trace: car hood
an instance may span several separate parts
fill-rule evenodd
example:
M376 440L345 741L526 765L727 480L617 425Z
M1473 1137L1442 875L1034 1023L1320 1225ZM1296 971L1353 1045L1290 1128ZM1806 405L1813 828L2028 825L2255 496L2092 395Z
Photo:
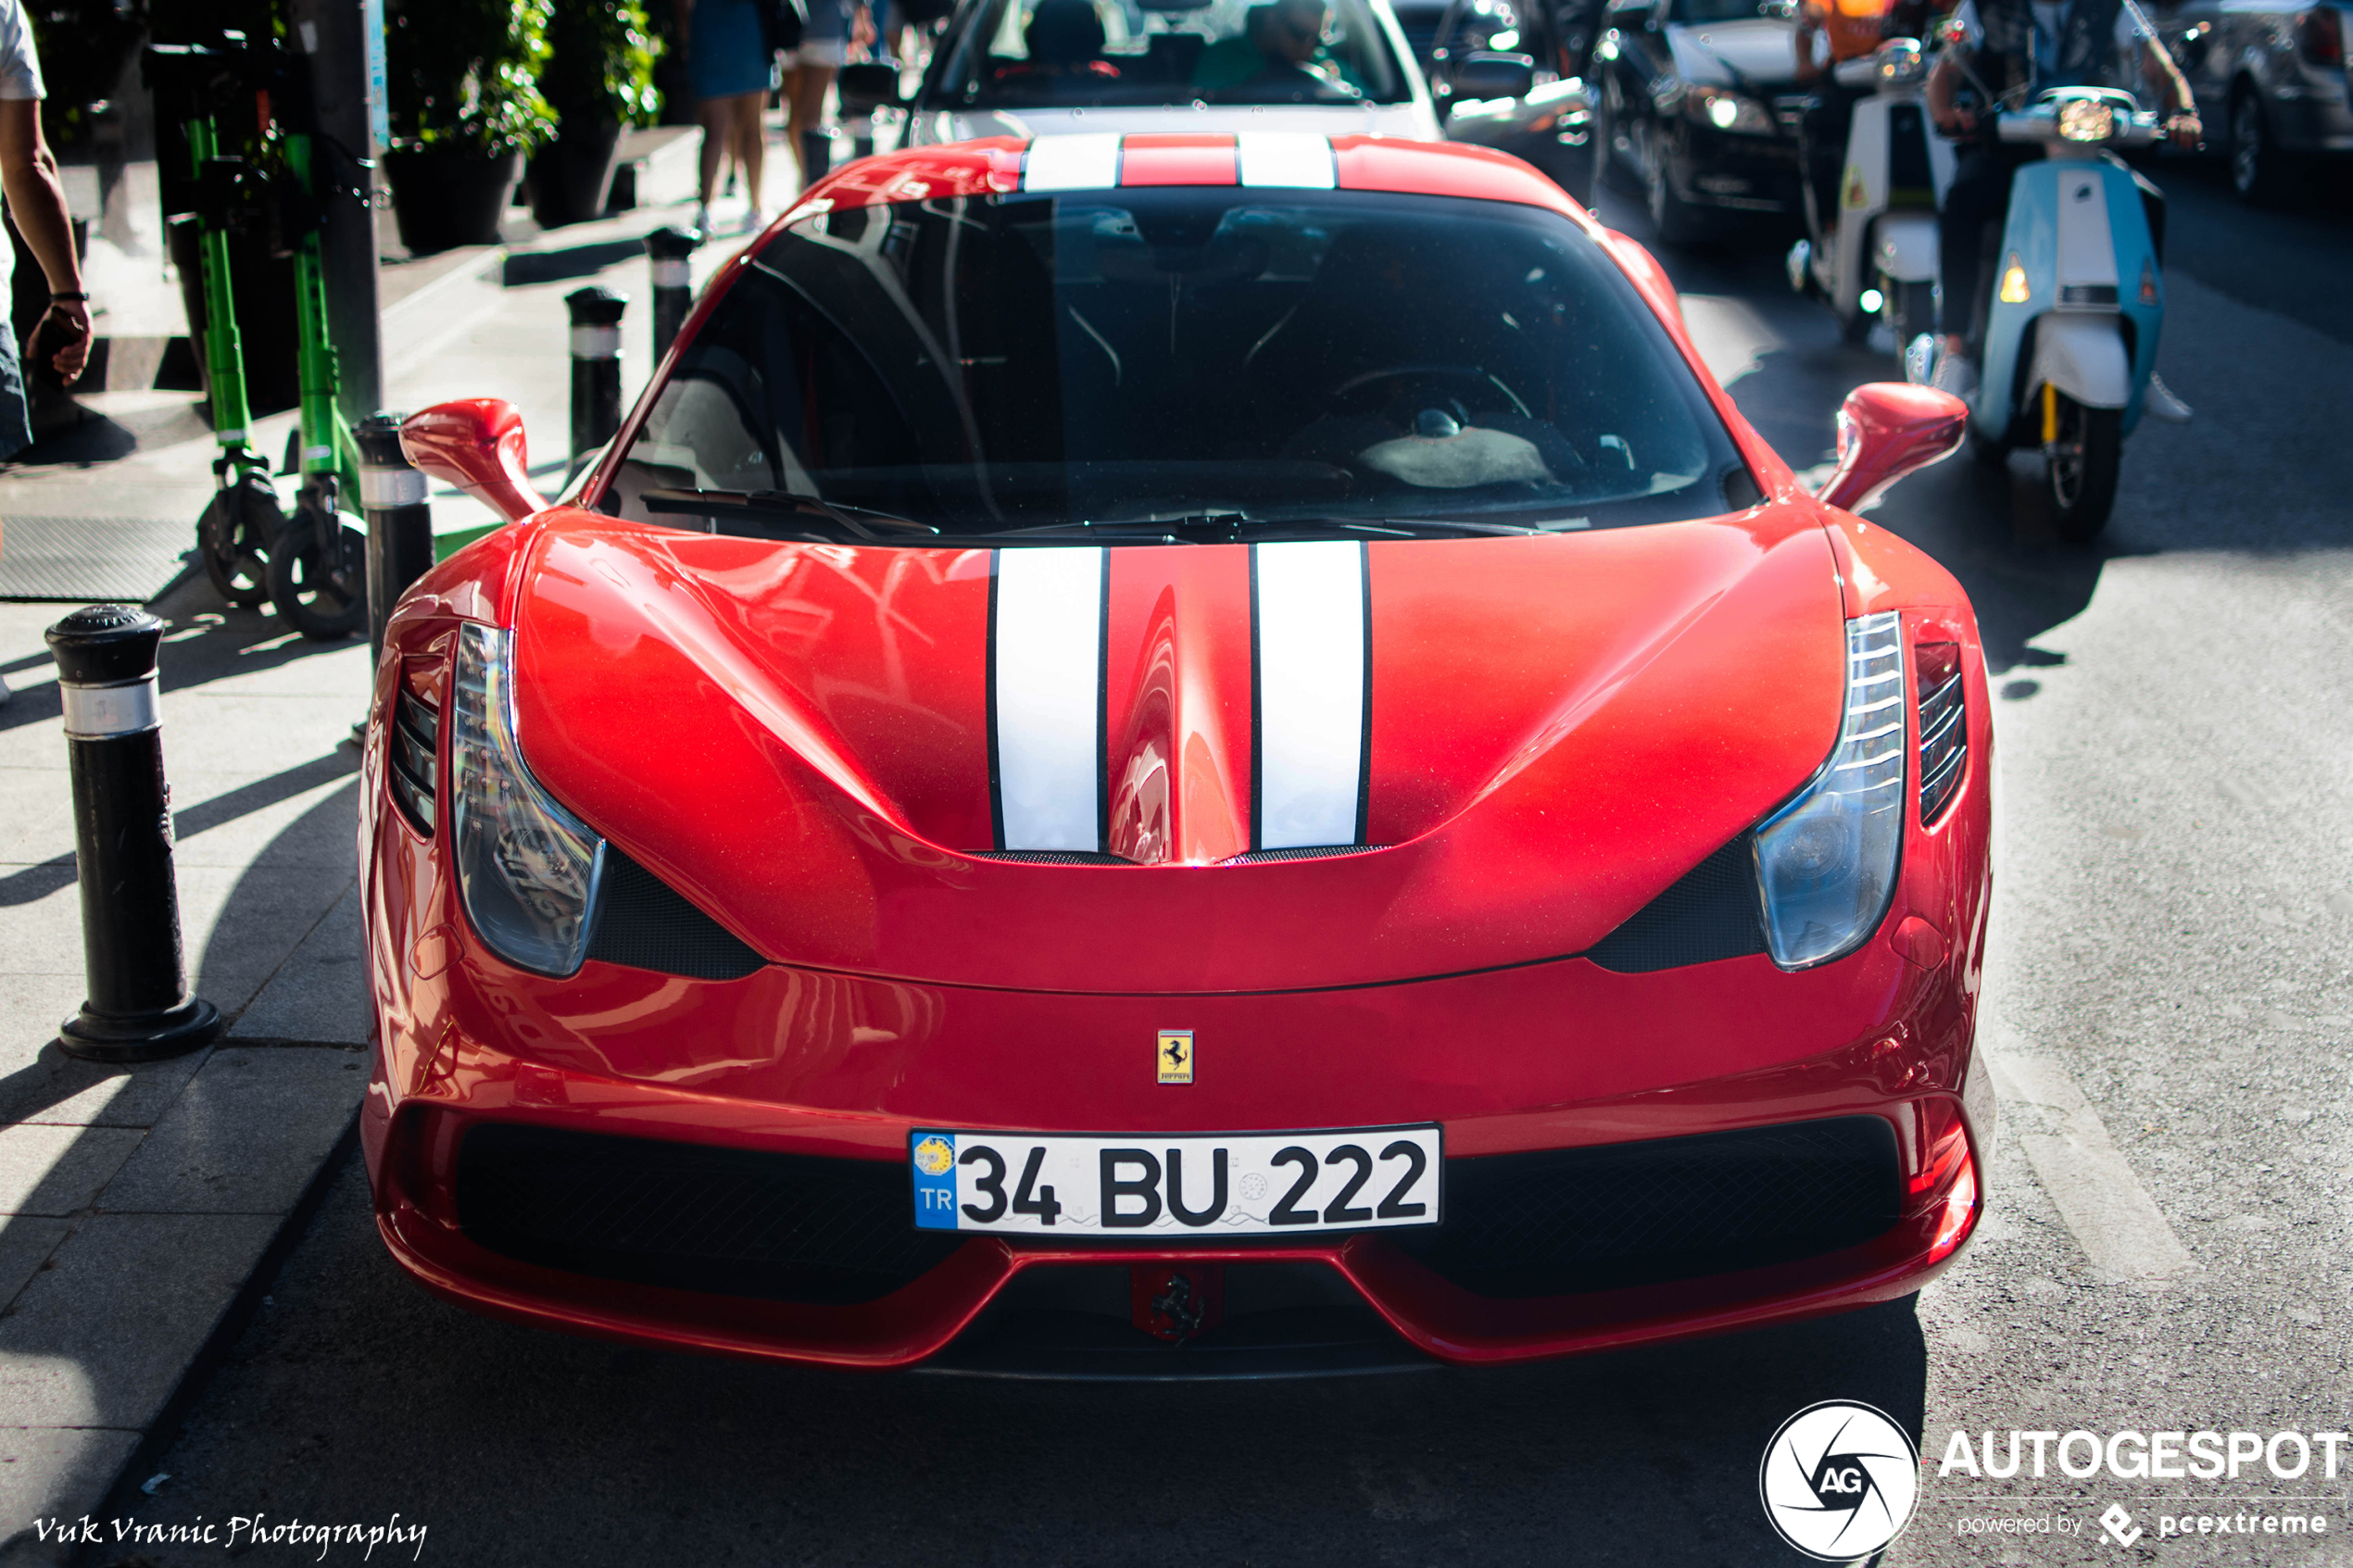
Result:
M1763 18L1701 25L1669 24L1667 32L1677 72L1690 83L1731 87L1741 84L1734 73L1756 87L1772 88L1786 85L1795 79L1794 29L1791 23Z
M1074 727L1100 733L1101 841L1126 859L999 859L1022 697L999 649L1038 617L1041 600L999 600L1000 552L780 544L656 530L572 510L551 513L516 577L517 730L543 785L613 842L775 961L933 982L1097 992L1265 990L1395 981L1582 952L1802 785L1824 760L1840 724L1844 637L1834 560L1809 503L1784 502L1730 518L1545 536L1372 543L1362 551L1362 650L1337 644L1345 670L1364 670L1366 721L1332 746L1336 766L1361 768L1363 851L1234 863L1252 847L1253 797L1323 718L1282 699L1277 646L1300 628L1262 583L1288 546L1169 546L1110 548L1058 615L1100 638L1099 678Z
M1266 131L1307 132L1335 137L1371 134L1432 141L1443 139L1434 114L1427 106L1411 102L1399 104L1165 107L1160 107L937 111L916 114L909 139L911 144L946 144L999 136L1024 138L1088 132L1119 134L1170 132L1231 134Z

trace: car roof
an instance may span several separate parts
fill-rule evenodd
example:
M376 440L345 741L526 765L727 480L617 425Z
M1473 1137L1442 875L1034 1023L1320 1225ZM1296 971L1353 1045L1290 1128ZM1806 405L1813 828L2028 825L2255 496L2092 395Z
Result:
M1082 133L1029 139L1002 137L911 149L856 161L818 182L778 222L788 223L824 211L945 196L1148 186L1195 186L1345 190L1432 194L1507 202L1549 209L1598 232L1592 220L1552 180L1516 158L1483 147L1364 134L1330 137L1301 131L1229 133Z

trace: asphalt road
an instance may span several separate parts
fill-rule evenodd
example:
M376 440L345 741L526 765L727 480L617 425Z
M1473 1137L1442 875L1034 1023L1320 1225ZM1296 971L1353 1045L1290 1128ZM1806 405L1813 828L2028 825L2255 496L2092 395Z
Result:
M2146 425L2129 447L2116 520L2097 550L2054 543L2025 459L2005 473L1959 458L1904 483L1874 515L1951 566L1977 601L1996 692L2001 867L1985 1037L2011 1063L1990 1216L1960 1265L1914 1302L1786 1329L1515 1371L1266 1386L1103 1387L812 1374L617 1349L481 1321L431 1301L397 1275L372 1235L358 1168L346 1169L257 1318L186 1421L138 1518L426 1524L423 1562L478 1563L1795 1562L1761 1517L1756 1468L1769 1435L1799 1407L1832 1397L1875 1403L1924 1439L1922 1503L1888 1563L2353 1562L2353 1453L2334 1479L2159 1482L1944 1476L1939 1461L1954 1431L2347 1430L2353 1134L2346 1090L2353 1008L2353 408L2346 220L2318 210L2248 218L2208 174L2164 170L2177 193L2164 375L2200 412L2185 430ZM1826 313L1789 295L1769 245L1669 257L1711 353L1758 426L1800 467L1828 457L1838 397L1893 359L1839 345ZM2160 1513L2322 1514L2326 1536L2159 1539ZM219 1548L100 1551L93 1562L210 1563ZM2051 1534L1957 1534L1987 1516L2048 1524ZM2144 1533L2120 1547L2095 1522L2115 1502ZM316 1549L261 1548L247 1562L312 1561Z

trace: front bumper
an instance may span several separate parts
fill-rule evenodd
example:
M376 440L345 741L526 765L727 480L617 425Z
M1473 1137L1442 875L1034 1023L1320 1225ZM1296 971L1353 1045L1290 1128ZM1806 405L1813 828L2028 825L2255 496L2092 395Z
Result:
M1803 204L1799 168L1794 153L1769 139L1727 133L1705 127L1684 126L1667 160L1666 175L1677 195L1690 204L1730 210L1784 215L1800 211Z
M1413 1356L1479 1364L1601 1348L1810 1315L1909 1294L1951 1258L1932 1246L1957 1172L1928 1177L1930 1123L1958 1110L1981 1192L1994 1107L1970 1046L1976 943L1925 969L1879 937L1848 960L1794 975L1751 958L1645 974L1614 974L1580 959L1415 984L1322 993L1172 997L1038 995L912 985L771 966L737 982L694 981L598 963L566 983L519 975L477 950L422 853L422 886L372 876L371 934L382 1033L361 1126L381 1233L396 1260L432 1290L472 1310L557 1329L672 1347L848 1366L901 1368L969 1348L976 1322L1052 1272L1150 1264L1304 1265ZM1642 1283L1531 1295L1390 1232L1282 1239L1285 1245L1053 1244L993 1236L951 1238L879 1292L738 1283L593 1264L559 1267L486 1230L460 1176L468 1133L482 1126L523 1127L824 1162L900 1194L912 1232L905 1150L913 1125L1192 1133L1248 1127L1444 1123L1451 1194L1482 1160L1859 1118L1884 1130L1896 1192L1884 1230L1827 1252ZM1201 1066L1195 1085L1162 1088L1147 1069L1158 1028L1193 1027Z

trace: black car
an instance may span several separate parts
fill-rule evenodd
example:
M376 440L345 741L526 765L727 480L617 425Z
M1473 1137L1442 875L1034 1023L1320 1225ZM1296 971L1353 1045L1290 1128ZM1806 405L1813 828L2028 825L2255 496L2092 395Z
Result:
M1615 0L1604 15L1592 67L1597 157L1601 178L1645 195L1658 239L1672 245L1705 238L1735 215L1789 215L1802 211L1801 169L1794 130L1804 99L1794 89L1794 6L1783 0Z
M1431 83L1449 139L1498 147L1537 166L1582 204L1592 203L1592 146L1590 97L1582 79L1598 13L1588 0L1405 0L1395 6L1399 23ZM1526 87L1509 81L1504 61L1526 61L1530 76Z

